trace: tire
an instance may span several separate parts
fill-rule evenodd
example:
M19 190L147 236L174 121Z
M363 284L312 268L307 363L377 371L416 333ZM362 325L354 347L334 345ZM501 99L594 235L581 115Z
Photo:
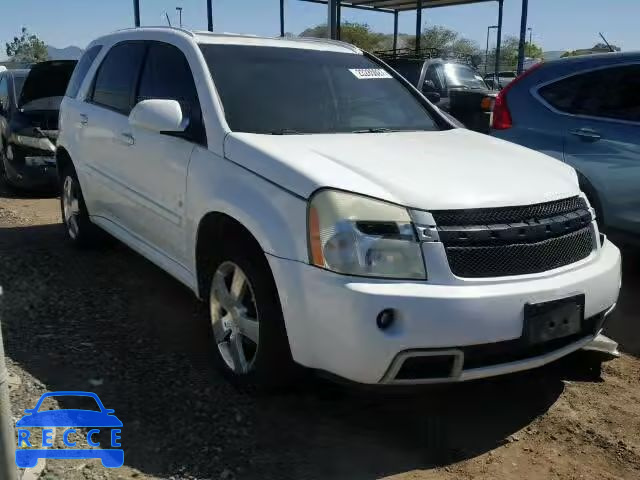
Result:
M290 385L298 371L292 359L276 286L267 261L262 251L257 248L254 243L245 239L232 238L227 240L210 266L209 299L209 313L210 335L213 346L214 363L226 379L238 387L265 390L279 389Z
M91 221L89 216L75 169L70 164L62 169L60 173L60 202L63 225L67 238L75 247L82 248L87 248L97 246L103 238L103 232L95 225Z
M15 187L10 180L7 175L5 166L6 156L5 145L3 140L0 140L0 180L10 192L15 191Z

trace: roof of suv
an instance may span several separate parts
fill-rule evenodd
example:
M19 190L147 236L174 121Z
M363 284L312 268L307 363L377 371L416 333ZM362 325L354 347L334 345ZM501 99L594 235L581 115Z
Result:
M198 43L207 44L216 44L262 46L291 48L337 52L342 53L361 54L362 52L359 48L347 43L335 40L303 37L264 37L244 34L226 33L214 33L206 31L193 31L174 27L158 26L156 27L140 27L120 30L101 38L107 38L115 40L119 37L130 37L132 33L143 39L145 32L152 33L161 32L165 34L191 38Z

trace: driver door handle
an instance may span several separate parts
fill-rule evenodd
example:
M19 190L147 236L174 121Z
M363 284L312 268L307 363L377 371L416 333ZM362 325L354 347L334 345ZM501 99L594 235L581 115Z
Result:
M130 146L133 146L135 143L135 139L132 134L128 133L121 133L120 137L123 144Z
M82 126L86 126L88 123L88 115L84 114L80 114L80 125Z
M578 128L580 129L571 130L569 133L575 136L583 138L583 139L595 141L601 139L602 135L595 130L588 128Z

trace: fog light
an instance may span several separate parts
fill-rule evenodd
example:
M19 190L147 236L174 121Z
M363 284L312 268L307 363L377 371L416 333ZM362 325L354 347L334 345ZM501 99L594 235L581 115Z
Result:
M386 309L381 311L378 315L376 319L376 323L379 329L384 330L388 329L394 323L396 314L394 309Z

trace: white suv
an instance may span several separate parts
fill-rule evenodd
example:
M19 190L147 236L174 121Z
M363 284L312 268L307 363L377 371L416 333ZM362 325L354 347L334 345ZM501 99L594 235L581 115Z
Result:
M413 87L377 59L346 43L310 39L275 39L203 33L166 28L142 28L117 32L92 42L77 67L62 105L57 156L64 221L69 238L80 246L95 241L98 226L151 260L209 302L212 343L216 361L234 381L265 385L284 382L303 365L363 384L421 383L469 380L532 368L553 361L592 342L616 302L620 285L620 253L597 229L593 212L579 189L575 170L554 159L521 147L456 127Z

